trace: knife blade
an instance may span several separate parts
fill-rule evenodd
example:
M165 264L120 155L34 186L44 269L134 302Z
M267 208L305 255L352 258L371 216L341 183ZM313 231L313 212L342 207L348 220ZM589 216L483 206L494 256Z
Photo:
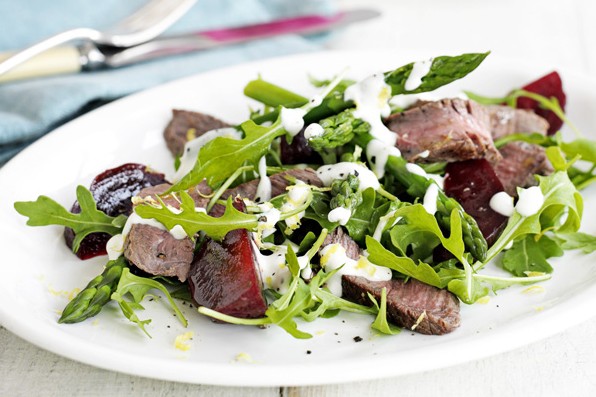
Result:
M112 68L117 68L164 57L177 55L229 45L237 44L287 34L309 35L339 28L358 22L378 17L380 13L372 9L355 9L337 13L331 16L311 15L283 19L259 24L189 33L171 36L160 37L140 45L126 48L115 48L95 45L90 42L85 42L77 46L64 46L51 50L36 57L7 73L0 75L0 82L68 73L87 72ZM0 54L0 60L7 58L11 54Z

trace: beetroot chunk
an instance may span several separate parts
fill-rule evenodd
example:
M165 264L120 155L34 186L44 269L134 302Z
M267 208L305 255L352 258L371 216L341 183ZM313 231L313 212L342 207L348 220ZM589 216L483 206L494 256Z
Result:
M258 266L252 247L250 233L244 229L238 229L228 233L221 243L208 238L202 245L192 264L188 277L191 296L198 305L206 307L228 315L243 318L254 318L263 317L267 308L267 304L262 292L262 283Z
M164 175L154 171L145 165L134 163L127 163L115 168L107 170L95 177L91 184L89 189L95 199L98 209L110 216L116 217L121 214L130 215L132 208L131 198L144 188L166 182ZM87 259L97 256L106 254L105 245L111 236L106 233L92 233L84 238L76 254L81 259ZM66 228L64 233L66 245L71 249L74 238L74 233L72 229ZM71 213L80 213L81 209L76 200L71 209Z
M307 140L304 135L304 130L302 130L294 137L291 144L287 142L287 141L284 135L281 139L280 152L282 162L285 164L300 164L304 163L315 164L322 164L322 160L319 154L309 145Z
M504 190L503 186L489 162L483 159L449 163L446 168L446 175L444 183L444 190L447 195L454 198L461 204L465 211L475 219L489 246L494 243L506 225L508 218L492 210L489 203L493 195Z
M524 86L523 89L543 96L548 98L555 97L558 101L561 108L564 112L566 103L566 96L563 90L561 76L555 71L554 71ZM535 101L529 98L523 97L517 99L517 108L524 109L530 109L540 116L547 120L549 124L548 135L552 135L561 129L563 122L558 116L551 111L543 108Z

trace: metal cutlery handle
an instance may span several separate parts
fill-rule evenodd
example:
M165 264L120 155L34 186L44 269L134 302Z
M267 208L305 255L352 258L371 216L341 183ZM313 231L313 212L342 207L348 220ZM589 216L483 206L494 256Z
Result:
M97 39L101 34L97 31L92 29L82 28L65 31L55 35L41 41L27 48L12 55L0 63L0 76L19 65L40 54L53 48L77 39L85 39L92 40Z

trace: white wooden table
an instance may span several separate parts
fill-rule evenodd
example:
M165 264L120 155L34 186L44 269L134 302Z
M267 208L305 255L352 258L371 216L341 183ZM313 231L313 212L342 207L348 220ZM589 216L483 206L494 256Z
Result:
M304 387L233 388L182 384L136 377L99 369L69 360L35 347L0 327L0 396L92 396L96 395L195 396L379 396L387 395L448 396L525 396L596 395L596 319L590 319L581 325L555 336L507 353L441 370L375 381L336 385ZM589 0L562 1L542 0L512 1L443 0L403 1L382 0L373 5L384 13L380 19L347 29L334 35L326 45L331 49L388 49L392 51L414 49L450 53L491 50L500 56L518 58L573 69L596 76L596 2ZM339 4L345 7L370 6L373 2L362 0L340 0Z

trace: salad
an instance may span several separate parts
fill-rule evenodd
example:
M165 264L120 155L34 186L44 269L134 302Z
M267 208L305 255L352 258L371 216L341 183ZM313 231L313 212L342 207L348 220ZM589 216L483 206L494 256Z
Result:
M257 326L278 325L297 338L309 338L295 319L313 320L334 315L343 310L372 316L372 327L382 333L397 333L400 327L428 334L444 334L460 326L459 303L471 304L503 288L548 280L552 271L548 259L570 249L594 250L596 237L579 232L583 204L579 191L595 180L596 143L580 136L566 141L558 131L565 120L564 96L556 73L509 93L505 98L486 98L469 92L466 97L434 100L416 95L432 91L472 72L488 54L467 54L416 62L354 82L340 75L328 81L312 81L322 91L309 99L259 78L247 84L244 94L264 104L243 123L232 127L212 116L177 110L164 134L178 168L172 180L140 164L128 164L99 174L90 187L77 186L77 202L71 212L44 195L31 202L15 202L15 210L29 218L28 225L65 225L67 241L79 257L108 253L106 268L65 307L59 322L70 323L88 320L113 299L127 318L144 329L149 319L140 319L136 311L150 290L161 290L184 325L187 321L177 307L178 298L195 301L201 314L223 322ZM511 274L507 277L492 275L484 267L492 260Z

